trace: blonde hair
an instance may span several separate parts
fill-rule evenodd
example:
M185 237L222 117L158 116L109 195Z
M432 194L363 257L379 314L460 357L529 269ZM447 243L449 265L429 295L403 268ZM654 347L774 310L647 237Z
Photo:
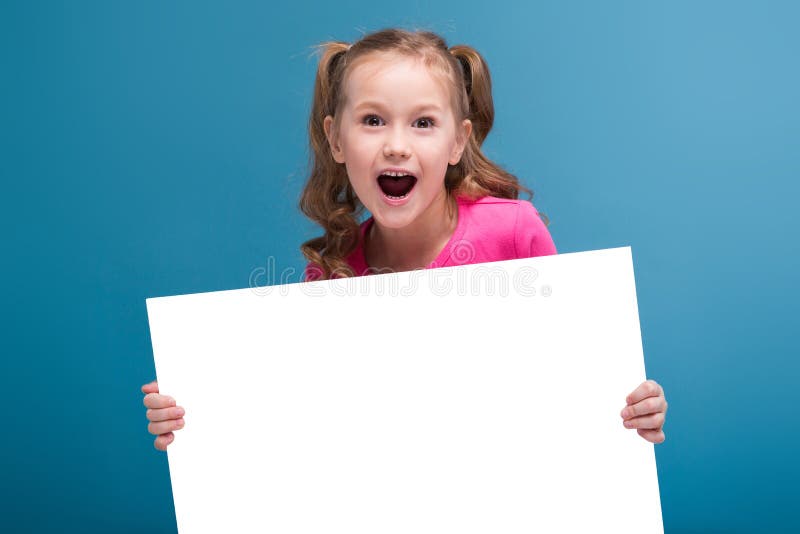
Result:
M472 132L458 164L448 166L445 176L445 188L451 202L457 194L472 200L487 196L516 199L520 191L528 192L529 200L533 197L532 191L520 184L517 178L486 157L480 148L492 127L494 116L490 73L484 58L472 47L465 45L448 46L443 38L429 31L394 29L381 30L367 35L352 44L339 41L327 41L316 46L319 57L309 123L310 161L310 175L302 192L299 204L301 212L324 228L325 235L308 240L300 246L305 257L321 268L320 279L328 279L332 276L355 276L346 259L358 246L359 234L358 218L365 209L351 186L344 166L333 159L323 125L326 116L331 115L336 125L345 102L344 79L357 62L376 52L388 52L419 59L447 82L452 98L452 108L458 122L468 118L472 123Z

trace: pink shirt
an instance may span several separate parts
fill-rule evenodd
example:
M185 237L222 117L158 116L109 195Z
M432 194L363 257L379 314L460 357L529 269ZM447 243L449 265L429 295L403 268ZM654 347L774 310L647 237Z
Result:
M472 201L458 196L458 215L457 226L453 234L435 260L430 263L427 268L434 268L558 254L549 232L531 202L487 196ZM361 223L359 245L347 258L347 262L358 276L373 274L378 270L371 271L365 260L363 244L366 233L375 220L371 217ZM320 279L321 269L310 262L306 265L304 282Z

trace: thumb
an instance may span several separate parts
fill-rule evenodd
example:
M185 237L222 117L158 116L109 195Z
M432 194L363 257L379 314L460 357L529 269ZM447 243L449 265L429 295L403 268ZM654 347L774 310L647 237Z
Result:
M153 393L158 393L159 391L157 380L156 380L144 385L141 387L141 391L146 394Z

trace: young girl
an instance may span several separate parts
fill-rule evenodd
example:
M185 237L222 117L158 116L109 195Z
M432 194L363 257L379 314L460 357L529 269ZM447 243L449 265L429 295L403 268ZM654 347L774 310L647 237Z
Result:
M481 145L491 129L494 114L489 70L481 54L466 45L448 47L443 39L434 33L388 29L368 35L351 45L340 42L324 43L318 67L309 130L314 165L300 201L301 211L324 228L325 234L301 245L307 260L305 281L557 254L547 227L530 201L516 200L520 191L531 192L481 152ZM667 404L662 387L648 379L630 393L620 414L624 427L634 429L647 441L661 444ZM157 381L142 386L150 433L156 435L155 448L165 450L174 439L173 431L184 427L184 410L170 397L159 394ZM359 225L356 219L366 206L372 216ZM581 424L580 415L574 413L574 424Z

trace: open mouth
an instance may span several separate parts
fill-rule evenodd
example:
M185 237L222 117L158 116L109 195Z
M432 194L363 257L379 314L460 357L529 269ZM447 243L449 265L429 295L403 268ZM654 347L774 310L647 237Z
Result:
M413 188L417 181L416 177L409 175L395 176L383 174L377 177L379 186L385 195L391 199L398 200L405 198Z

